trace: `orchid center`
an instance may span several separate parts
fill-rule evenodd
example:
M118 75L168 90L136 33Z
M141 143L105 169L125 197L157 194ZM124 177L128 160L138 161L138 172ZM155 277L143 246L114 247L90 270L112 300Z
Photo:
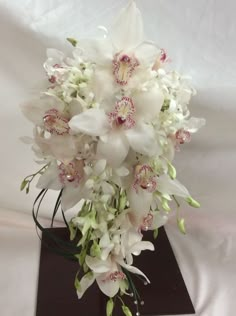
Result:
M183 129L181 129L177 131L175 135L175 137L178 143L181 144L187 143L191 141L191 136L190 132L187 131Z
M67 183L72 183L75 185L73 186L78 186L83 176L83 169L84 165L83 161L79 161L75 160L77 161L73 161L68 164L61 163L58 168L59 168L59 176L60 182L64 185L69 184Z
M149 192L154 192L156 189L157 185L156 176L150 166L145 164L146 165L140 165L136 166L135 171L135 177L133 186L137 193L139 187L144 190L146 190Z
M136 68L137 67L139 66L139 63L137 59L133 56L119 53L114 56L113 63L113 73L118 84L123 86L128 84L128 82Z
M69 120L62 115L58 110L54 109L51 109L45 113L43 118L45 130L52 134L57 135L61 135L68 134L70 129L68 124Z
M148 231L152 226L153 220L153 216L150 212L146 217L144 217L141 227L141 230Z
M123 280L126 278L125 274L121 271L116 271L112 273L111 273L107 276L108 277L104 279L103 282L111 281L115 282Z
M54 75L49 76L49 79L48 79L50 83L54 84L55 83L56 83L58 78ZM54 67L52 68L56 69L63 68L61 65L57 64L56 64L52 66Z
M112 125L118 127L124 127L125 129L129 129L133 127L135 125L135 121L133 118L135 111L135 107L131 98L127 97L123 97L121 100L116 103L115 110L112 112L108 114L109 120Z

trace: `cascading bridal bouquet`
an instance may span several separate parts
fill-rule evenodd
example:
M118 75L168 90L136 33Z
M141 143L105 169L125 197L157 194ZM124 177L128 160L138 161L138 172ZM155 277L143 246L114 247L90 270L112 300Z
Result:
M136 275L149 284L149 278L133 264L133 256L139 256L143 250L154 250L154 246L151 242L142 240L146 230L153 230L155 239L159 227L167 222L170 210L169 201L174 200L179 208L178 196L194 207L199 207L199 203L192 198L187 190L176 178L176 170L172 163L175 153L185 143L189 142L192 134L204 125L205 120L191 117L188 106L190 100L195 91L189 84L189 78L174 71L166 71L165 66L168 61L167 53L151 42L144 40L142 17L133 0L121 12L110 30L103 28L104 34L103 38L79 40L68 39L74 47L71 58L56 49L47 49L47 59L44 66L48 79L48 87L39 97L21 106L24 115L34 124L34 137L31 141L33 150L41 167L39 171L25 178L20 188L28 193L32 180L39 175L37 186L41 191L36 200L39 204L34 216L37 226L42 229L37 219L37 214L42 200L49 189L59 191L52 218L52 222L60 206L65 221L69 228L71 241L74 246L71 256L78 261L79 271L75 279L75 285L79 300L95 280L101 291L108 296L107 309L107 316L111 316L116 296L121 304L124 314L130 316L131 312L121 295L125 294L134 296L139 316L138 306L140 299L131 276ZM78 205L77 215L67 222L64 212ZM176 211L179 229L185 234L184 220ZM24 139L29 144L29 137Z

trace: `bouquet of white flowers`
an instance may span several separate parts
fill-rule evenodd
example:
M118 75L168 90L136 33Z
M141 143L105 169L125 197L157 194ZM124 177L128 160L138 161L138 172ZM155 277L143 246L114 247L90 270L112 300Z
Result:
M113 298L122 294L133 295L136 301L139 301L130 273L138 275L146 282L150 282L147 276L133 265L133 256L137 256L144 250L154 250L154 246L151 242L142 240L146 230L153 230L156 238L158 228L167 222L170 210L169 201L174 200L179 207L178 196L194 207L199 207L199 203L191 197L188 191L176 178L176 171L172 162L176 151L191 139L191 134L196 132L205 123L204 119L190 117L188 106L190 100L195 91L189 84L189 78L174 71L166 71L165 67L169 60L165 51L151 42L144 39L142 17L133 0L121 12L109 31L102 27L104 34L101 38L80 40L68 39L74 48L70 57L55 49L47 49L47 59L44 65L48 80L48 88L38 98L27 103L21 107L24 114L34 125L34 135L32 147L39 163L44 165L38 172L25 178L20 188L28 193L30 185L35 176L39 176L37 187L42 189L37 201L45 196L48 189L58 190L59 194L53 213L53 220L60 205L63 212L79 204L78 213L67 224L70 231L71 241L76 241L76 251L74 255L81 268L76 277L75 284L79 300L95 280L101 291L110 298L107 304L107 316L111 315L114 303ZM177 211L177 222L181 231L185 233L184 220ZM124 315L131 315L129 308L122 303Z

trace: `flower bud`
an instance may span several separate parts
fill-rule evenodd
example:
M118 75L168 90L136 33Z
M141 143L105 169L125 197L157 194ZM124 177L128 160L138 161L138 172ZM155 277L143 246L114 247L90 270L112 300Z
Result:
M162 201L161 201L163 209L168 212L171 211L171 210L166 199L162 198Z
M176 177L176 170L174 166L169 162L168 163L168 173L171 179L174 180Z
M106 316L112 316L112 314L114 307L114 303L112 298L111 298L107 301L106 310Z
M178 227L181 233L186 234L185 223L185 222L184 218L179 219L177 221Z
M132 316L132 314L130 310L127 306L123 305L122 308L123 312L125 315L126 316Z
M189 198L186 198L186 202L191 206L196 208L200 208L200 203L195 200L191 197L187 197Z
M77 39L76 41L74 38L67 38L67 41L72 44L72 46L76 47L77 43Z

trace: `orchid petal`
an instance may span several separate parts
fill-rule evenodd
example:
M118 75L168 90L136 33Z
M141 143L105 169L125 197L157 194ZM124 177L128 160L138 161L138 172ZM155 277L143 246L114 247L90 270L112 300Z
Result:
M45 174L41 175L36 186L37 188L44 189L60 190L62 189L62 185L59 180L59 175L58 168L56 163L52 163L47 169L44 173Z
M64 53L56 49L52 48L48 48L46 51L46 54L48 58L53 58L55 60L59 61L63 60L64 56Z
M131 266L127 264L123 261L121 260L117 260L118 263L124 268L130 272L136 274L140 275L144 277L149 284L150 282L150 281L147 277L142 271L135 267Z
M81 288L77 289L77 293L78 299L81 299L86 290L92 285L95 280L95 278L94 274L90 273L88 273L84 275L80 281L80 287Z
M89 109L78 115L72 118L69 123L70 128L75 132L79 132L92 136L99 136L103 135L107 133L109 129L109 125L107 116L103 110L97 109Z
M105 159L100 159L102 160L97 161L94 167L94 175L97 176L101 174L105 169L106 167L106 163L107 163Z
M66 186L63 191L61 201L61 203L63 211L65 211L71 208L77 204L83 197L83 194L81 194L81 191L79 187Z
M107 279L108 275L107 274L104 274L97 276L96 280L99 287L102 292L109 297L113 297L118 293L120 286L119 281L115 281Z
M130 205L131 209L135 212L137 211L140 216L140 217L145 216L148 211L149 211L151 203L153 198L152 193L149 192L142 189L138 190L137 194L136 192L133 188L129 190L128 195Z
M26 118L32 122L37 125L42 125L43 121L43 117L45 113L46 112L50 109L56 109L60 112L62 112L64 108L64 104L61 100L54 96L43 96L42 98L38 99L34 99L28 102L21 105L20 106L23 113Z
M107 248L102 249L101 254L101 259L103 260L107 260L108 257L111 251L114 247L114 244L111 244L106 247Z
M129 170L125 167L123 166L121 167L116 169L115 172L118 176L123 177L127 176L129 174Z
M143 40L144 36L143 31L143 23L141 14L134 1L130 1L128 5L121 11L113 26L111 30L111 37L114 44L118 50L125 50L129 49L134 48L140 44Z
M158 211L155 211L153 214L153 220L151 225L152 226L148 228L151 230L153 230L157 229L162 226L166 224L168 220L168 216L164 214L162 214Z
M92 84L93 88L94 95L97 102L102 104L102 108L107 111L109 111L111 107L112 104L115 104L114 94L115 92L114 80L114 76L112 72L112 67L97 67L95 72L94 75L94 79Z
M152 67L154 64L157 58L160 54L161 50L156 45L151 42L142 42L135 50L135 56L138 60L142 66L148 67Z
M198 131L199 129L205 125L206 121L206 120L202 118L198 118L192 117L187 121L185 122L183 127L185 127L183 128L191 133L194 133Z
M132 254L136 256L140 255L141 252L145 250L155 251L153 250L155 250L154 246L151 242L147 241L142 241L135 243L129 250Z
M98 142L97 153L99 157L101 157L105 158L112 167L119 167L126 157L128 153L129 148L129 144L125 138L121 133L115 133L117 132L113 133L110 133L106 142L101 141L101 140Z
M83 58L84 58L89 61L94 63L94 62L99 65L103 65L110 62L111 63L113 57L112 54L113 49L111 41L107 39L83 39L79 41L79 48L74 50L74 56L78 55L80 56L82 51Z
M78 152L78 151L76 143L76 139L74 136L68 135L62 135L64 136L58 135L51 135L50 139L45 139L45 144L46 142L49 146L51 152L56 159L66 164L73 160L76 156Z
M73 99L69 106L69 109L70 117L72 117L81 113L83 109L82 105L80 101L76 99Z
M104 273L110 271L112 265L110 260L103 261L97 258L89 256L86 256L86 260L85 258L86 263L91 270L96 273Z
M157 185L157 190L161 193L166 194L175 195L186 198L187 197L191 196L190 195L187 189L177 180L172 180L168 175L164 174L158 178Z
M160 154L160 148L158 148L154 130L152 126L142 123L138 125L137 125L133 128L126 131L125 130L125 134L129 142L129 143L133 150L144 155L150 156L154 156L155 155Z
M141 118L145 121L147 122L151 122L159 113L162 107L164 101L164 97L162 92L161 91L158 86L156 86L150 90L136 94L134 98L134 103L136 108L137 116Z

